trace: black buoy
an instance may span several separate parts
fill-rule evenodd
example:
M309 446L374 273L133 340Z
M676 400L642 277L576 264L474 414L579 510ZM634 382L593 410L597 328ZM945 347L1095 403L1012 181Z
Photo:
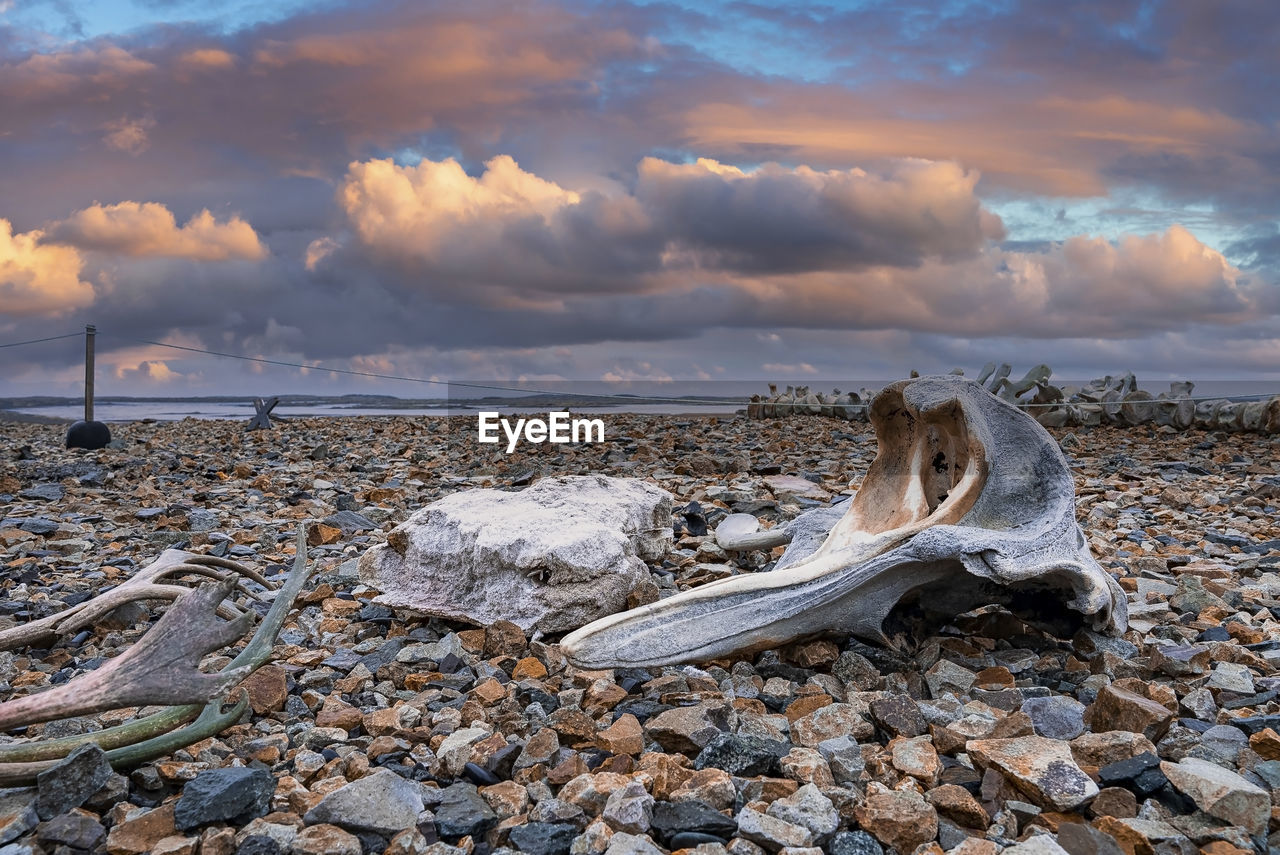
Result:
M66 447L94 450L104 448L111 440L111 434L107 424L97 421L90 421L80 420L73 423L68 429L66 437Z
M66 437L66 447L94 450L104 448L111 440L111 434L107 425L93 419L94 392L94 345L96 334L96 326L86 324L84 419L74 423L69 427Z

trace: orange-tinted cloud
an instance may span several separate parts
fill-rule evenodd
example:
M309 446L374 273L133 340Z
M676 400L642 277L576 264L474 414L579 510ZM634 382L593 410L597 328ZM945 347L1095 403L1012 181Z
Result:
M50 226L47 239L85 249L132 256L184 258L203 261L221 261L231 259L259 260L266 256L267 250L250 224L236 216L219 223L207 209L196 214L180 227L171 211L162 204L126 201L112 205L94 205Z
M75 248L42 244L43 233L38 230L15 234L8 220L0 218L0 315L18 317L63 314L93 303L95 294L90 283L81 279L82 260Z
M648 157L640 163L633 192L580 193L521 169L510 156L491 159L480 177L469 176L457 162L424 160L415 166L399 166L388 160L352 163L337 197L362 248L376 261L412 264L417 271L433 270L456 281L460 275L482 281L490 298L530 298L534 291L622 293L653 288L663 272L699 270L753 273L918 264L925 257L960 258L977 253L987 241L1004 236L999 218L984 210L973 192L979 176L949 163L901 161L876 174L859 169L818 171L805 166L789 168L770 163L750 172L705 158L683 165ZM337 245L321 240L310 246L307 261L312 268Z

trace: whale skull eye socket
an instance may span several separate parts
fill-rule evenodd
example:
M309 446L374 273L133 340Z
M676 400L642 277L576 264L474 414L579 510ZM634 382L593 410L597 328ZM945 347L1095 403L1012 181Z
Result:
M884 644L903 626L901 615L914 608L950 616L995 601L1040 614L1054 624L1067 614L1063 604L1096 630L1118 633L1126 628L1125 596L1115 581L1094 561L1075 518L1074 481L1056 442L1034 419L971 382L948 376L912 379L887 386L872 402L869 415L877 437L877 452L857 493L821 541L794 542L773 571L730 577L630 611L597 620L563 638L562 649L573 664L588 668L674 664L744 654L824 632L846 633Z

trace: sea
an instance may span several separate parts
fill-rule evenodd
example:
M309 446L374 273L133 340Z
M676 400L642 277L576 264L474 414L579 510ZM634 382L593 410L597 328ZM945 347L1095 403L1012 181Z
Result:
M566 410L583 414L730 415L744 408L752 392L767 393L767 382L734 381L694 386L685 385L670 396L661 395L662 389L633 396L635 400L610 398L597 402L571 397L559 399L543 396L536 400L467 400L409 401L388 407L321 398L281 403L272 413L287 418L369 416L446 416L471 415L484 410L497 410L506 415L545 413L552 410ZM190 397L179 399L156 398L96 401L93 416L98 421L119 423L145 420L176 421L188 418L248 420L255 412L252 400L228 401L225 397L206 400ZM1198 398L1225 398L1248 400L1280 395L1280 381L1256 380L1197 380L1191 396ZM75 420L83 417L83 403L74 399L63 399L58 403L10 408L13 412ZM813 391L878 389L891 381L877 380L860 382L838 381L806 381ZM1138 387L1155 395L1169 390L1169 381L1139 382ZM1060 386L1085 386L1088 381L1054 380Z

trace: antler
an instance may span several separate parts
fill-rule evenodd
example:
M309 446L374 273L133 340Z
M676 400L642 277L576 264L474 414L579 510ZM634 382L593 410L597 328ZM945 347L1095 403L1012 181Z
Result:
M126 602L142 600L176 600L193 589L178 583L178 576L194 575L222 582L232 577L218 569L227 570L251 580L268 589L274 587L259 572L229 560L177 550L165 550L154 562L120 585L85 602L39 620L29 622L0 632L0 650L4 650L49 643L64 635L72 634L90 625ZM241 612L228 604L220 603L217 614L228 619L235 619ZM249 596L259 599L258 594L245 590Z
M248 706L247 694L242 690L230 710L223 710L225 692L270 659L276 637L307 579L306 524L299 529L294 565L257 631L239 654L216 675L198 671L200 657L242 637L252 623L253 614L232 609L234 616L225 622L217 617L239 580L212 569L218 566L274 588L262 575L230 561L169 550L134 579L146 579L133 588L150 598L156 587L175 588L181 592L164 616L128 651L94 671L59 687L0 704L0 729L127 706L179 703L145 718L96 732L69 737L0 746L0 787L30 783L36 775L89 740L104 748L113 767L124 768L159 757L216 734L238 720ZM213 577L219 581L193 588L153 585L154 579L181 572ZM39 637L73 631L43 619ZM139 597L128 596L111 606ZM67 612L54 616L66 620Z

